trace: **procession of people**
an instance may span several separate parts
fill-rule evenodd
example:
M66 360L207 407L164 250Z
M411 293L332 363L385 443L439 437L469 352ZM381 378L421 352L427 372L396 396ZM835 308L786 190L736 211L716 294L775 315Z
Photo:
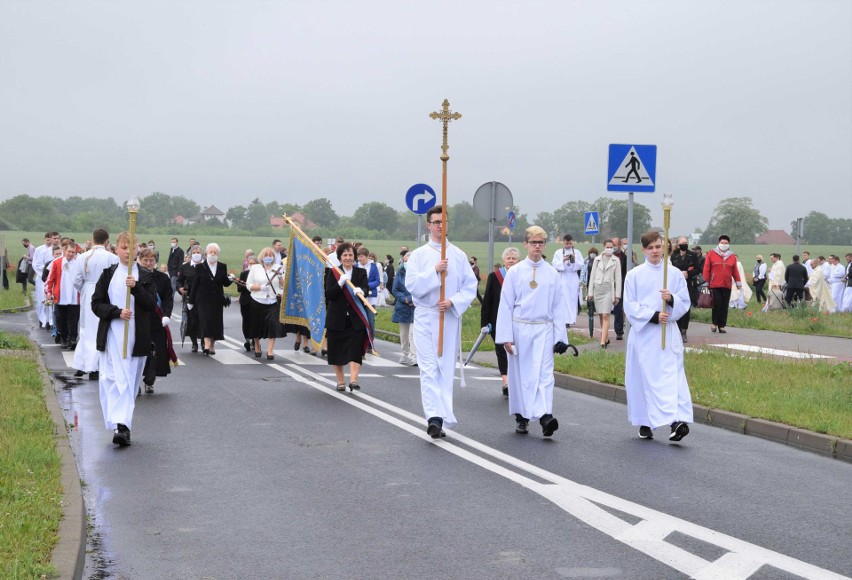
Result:
M711 332L725 333L729 308L743 308L752 297L743 266L725 234L706 256L683 236L664 243L659 233L651 230L641 237L645 262L625 272L627 239L604 239L602 254L594 247L585 261L568 233L550 263L543 255L549 237L541 227L530 226L524 236L525 258L512 246L503 251L502 264L487 275L481 311L482 338L490 334L516 434L527 434L530 420L540 421L543 436L550 438L559 427L553 412L554 356L569 349L568 329L576 322L583 297L600 319L600 348L608 347L612 314L618 340L625 333L623 318L629 322L625 379L629 422L639 427L639 438L652 439L655 428L669 425L671 442L688 435L692 404L682 362L691 308L700 305L700 288L707 287L713 300ZM36 286L38 326L51 332L60 347L73 351L74 376L98 380L104 419L116 445L129 446L135 398L143 392L153 395L155 379L169 375L177 361L170 324L176 292L181 308L180 339L190 338L191 352L216 357L215 343L224 339L224 309L231 301L223 289L237 283L245 348L259 358L274 359L275 340L296 332L296 350L311 336L308 328L279 321L288 255L280 239L256 254L247 249L240 274L235 275L219 260L220 246L212 242L203 247L193 238L184 253L175 237L161 267L153 241L140 245L129 232L121 232L112 246L107 231L98 228L84 247L54 231L46 232L43 245L36 248L25 239L21 242L26 252L17 265L18 279ZM323 249L321 237L313 237L314 249L326 257L324 299L326 306L325 335L314 343L322 349L303 348L307 354L325 357L336 373L338 390L360 391L359 372L365 356L374 355L375 306L393 307L392 321L400 325L401 364L418 367L426 432L435 439L459 423L452 406L457 365L461 369L461 318L479 294L474 259L442 238L448 213L438 205L425 214L430 241L410 252L404 245L396 269L391 255L379 267L375 254L359 243L349 244L339 237ZM812 303L823 312L852 312L852 253L812 259L806 251L785 266L780 253L771 253L769 265L758 255L751 279L765 312ZM661 279L663 259L673 267L666 280ZM661 332L667 337L662 349L654 345Z

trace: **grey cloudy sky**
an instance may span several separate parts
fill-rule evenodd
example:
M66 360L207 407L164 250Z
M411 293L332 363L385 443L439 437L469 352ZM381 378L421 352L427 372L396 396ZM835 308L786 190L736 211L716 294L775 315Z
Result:
M427 117L446 98L464 117L450 126L449 203L472 199L477 186L493 179L507 184L524 214L552 211L567 201L626 196L606 191L607 150L610 143L657 144L657 190L674 194L673 228L681 232L704 226L722 198L750 196L774 228L788 229L790 221L813 210L848 218L852 215L852 7L849 0L479 1L119 2L0 0L0 200L19 194L127 197L159 190L225 208L257 198L301 203L316 197L329 197L338 213L350 215L364 201L382 201L404 210L403 194L413 183L426 182L440 192L440 125ZM636 194L660 223L659 194Z

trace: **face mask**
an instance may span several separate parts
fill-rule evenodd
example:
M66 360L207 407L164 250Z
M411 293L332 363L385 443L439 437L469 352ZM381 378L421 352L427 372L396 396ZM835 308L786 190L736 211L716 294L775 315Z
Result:
M590 253L589 256L589 258L593 260L593 259L597 257L597 254L595 253Z
M150 249L154 249L155 245L154 247L154 244L149 244L148 247Z
M756 263L760 263L763 261L759 259L755 260L758 262Z
M679 244L679 249L682 251L687 251L688 249L688 244Z
M729 244L725 243L721 243L718 245L718 249L722 252L726 252L728 250L729 246Z
M202 255L200 254L192 254L191 259L192 262L197 264L201 262L202 260Z
M625 252L627 251L627 247L626 245L622 245L621 248L622 251Z
M613 248L606 248L602 251L607 255L612 255L613 251Z
M274 260L274 258L270 256L269 256L262 258L263 263L266 264L272 264Z
M208 263L213 264L217 263L219 257L213 254L208 254L207 259Z
M177 246L177 244L173 242L170 244L171 248L176 248Z

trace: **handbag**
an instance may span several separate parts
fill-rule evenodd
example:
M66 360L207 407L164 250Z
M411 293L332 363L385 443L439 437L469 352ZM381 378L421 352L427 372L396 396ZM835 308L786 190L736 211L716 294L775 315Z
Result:
M713 296L709 289L705 287L701 289L698 298L698 302L697 307L703 309L713 309Z

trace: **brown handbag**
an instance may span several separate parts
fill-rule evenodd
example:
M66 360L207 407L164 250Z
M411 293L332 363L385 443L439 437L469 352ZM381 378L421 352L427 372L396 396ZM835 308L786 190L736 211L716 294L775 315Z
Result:
M709 289L705 287L706 288L702 288L699 294L697 307L701 309L713 309L713 296Z

